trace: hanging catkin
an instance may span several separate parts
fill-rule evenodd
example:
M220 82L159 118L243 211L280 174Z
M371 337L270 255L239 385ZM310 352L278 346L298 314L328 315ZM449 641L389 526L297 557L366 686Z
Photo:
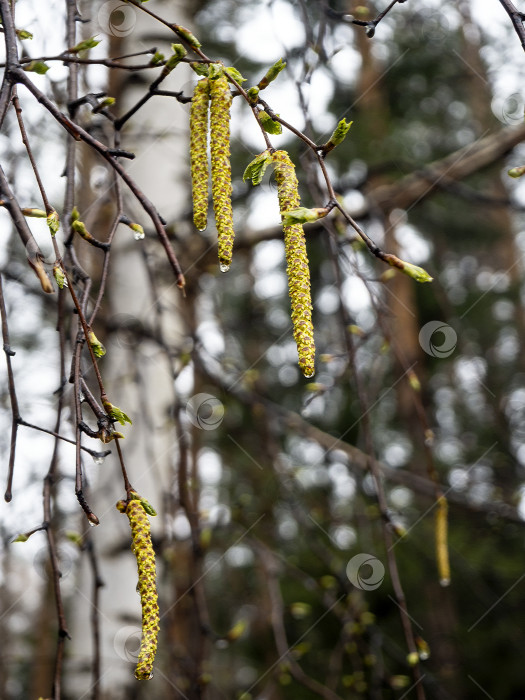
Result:
M210 96L211 102L210 113L211 170L213 202L218 238L218 253L221 272L226 272L231 264L234 235L231 196L232 191L231 178L230 149L230 110L232 99L228 81L223 72L217 77L210 80Z
M441 586L446 586L450 584L450 570L448 544L448 505L445 497L442 494L437 501L437 505L435 525L436 554L439 578Z
M291 302L293 329L299 357L299 365L304 375L308 378L314 374L314 366L315 348L313 335L311 294L310 293L310 275L303 228L301 224L283 226L285 242L289 291ZM280 150L274 152L272 157L275 167L275 171L281 215L287 211L298 208L300 204L297 178L295 174L295 168L286 151Z
M136 557L138 569L138 590L140 594L142 610L142 635L138 661L136 666L135 677L139 680L149 680L153 674L153 664L157 647L157 640L159 629L159 612L156 579L155 556L151 540L149 518L140 500L133 499L128 502L119 501L116 506L119 511L125 513L129 519L132 535L132 550Z
M191 103L190 114L190 154L193 204L193 220L196 227L199 231L205 230L207 223L208 197L208 166L207 145L208 123L209 84L208 79L204 78L197 83Z

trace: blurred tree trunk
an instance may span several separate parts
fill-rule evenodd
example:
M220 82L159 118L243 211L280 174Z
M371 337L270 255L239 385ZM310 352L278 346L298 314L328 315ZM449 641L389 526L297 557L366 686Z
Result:
M181 294L152 234L145 214L123 187L124 213L145 228L147 238L136 241L130 228L120 224L112 246L107 302L98 331L108 350L100 365L110 401L130 415L134 424L123 429L126 439L121 443L129 479L136 490L153 504L159 515L151 520L153 541L162 548L157 551L157 579L163 616L162 593L172 603L178 593L169 570L164 577L162 555L174 513L166 494L173 494L174 472L179 452L173 421L174 392L172 367L155 341L143 342L147 335L161 336L177 348L182 333L178 310ZM133 697L181 697L174 682L159 676L146 685L137 683L133 675L141 629L141 603L136 592L137 574L136 561L130 550L129 520L115 510L116 500L125 497L115 446L111 443L112 453L98 470L92 485L92 505L105 527L91 533L105 582L100 594L102 698L117 700ZM187 157L187 108L172 98L158 97L151 99L122 130L123 146L137 154L135 160L126 162L126 168L171 227L187 207ZM74 614L69 690L77 698L90 686L89 660L92 653L90 622L91 575L85 558L78 582L84 603ZM86 224L95 231L109 231L115 212L111 174L107 172L106 193L93 192L88 185L100 163L92 153L82 159L82 183L79 193L79 210L89 212ZM132 7L126 9L134 14L132 31L125 37L109 36L109 55L122 55L153 46L169 56L169 32L159 42L159 24ZM109 71L108 94L116 98L116 113L121 115L143 95L149 85L131 73ZM187 26L187 8L181 3L151 2L151 9ZM191 639L195 632L192 621L176 618L185 628L167 631L170 638ZM95 269L97 253L90 250L86 263L95 278L102 273ZM145 264L147 257L156 277L152 281ZM180 89L180 69L174 89ZM178 550L190 547L183 541ZM162 87L171 88L169 78ZM165 624L161 624L161 635L165 635ZM161 643L170 649L169 639ZM180 558L192 556L185 551Z

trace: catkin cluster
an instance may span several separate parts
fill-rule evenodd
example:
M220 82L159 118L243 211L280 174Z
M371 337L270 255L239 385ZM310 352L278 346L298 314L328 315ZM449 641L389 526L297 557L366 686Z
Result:
M138 590L140 594L142 610L142 635L138 661L135 672L135 677L139 680L147 680L151 678L153 673L153 664L157 647L157 638L159 630L159 612L156 579L155 556L151 540L149 518L140 500L133 499L126 502L121 500L117 504L117 509L127 515L129 520L132 534L132 550L136 557L138 569Z
M232 191L231 178L230 149L230 110L232 99L228 81L222 72L218 77L210 81L210 96L211 100L210 117L211 165L212 190L215 218L218 235L218 252L221 269L225 270L231 266L234 235L231 196Z
M208 196L208 169L207 146L209 89L208 79L204 78L197 83L191 103L190 112L190 154L193 204L193 218L196 228L200 231L206 230L207 222Z
M227 78L222 71L216 76L200 80L197 84L192 101L190 113L190 152L194 217L195 226L200 230L205 230L207 222L208 186L207 136L208 132L208 107L210 102L210 136L212 195L218 238L219 263L223 272L231 266L234 235L231 196L232 190L230 156L230 112L232 97Z
M301 224L283 226L289 290L291 302L293 329L299 357L299 365L304 375L308 378L314 374L314 364L315 350L312 320L312 307L310 289L310 277L304 232ZM287 211L298 208L300 204L297 179L294 166L286 151L278 150L273 153L272 158L275 167L275 171L281 215Z

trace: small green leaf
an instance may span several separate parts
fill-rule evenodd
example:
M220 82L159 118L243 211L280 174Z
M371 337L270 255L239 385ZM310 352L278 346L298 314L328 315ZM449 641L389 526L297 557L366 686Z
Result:
M185 47L181 44L177 43L174 43L170 45L173 52L173 55L179 59L177 60L181 60L187 55L187 51Z
M107 413L113 420L118 421L121 425L125 425L126 422L132 424L131 420L127 414L122 411L119 407L113 405L108 401L104 401L103 405Z
M274 135L278 135L282 133L282 127L280 123L273 120L271 118L263 109L259 113L259 117L264 130L268 133Z
M73 222L79 220L80 217L78 209L75 204L71 212L71 222Z
M158 65L164 61L165 57L161 52L155 52L155 53L150 60L150 65L153 66Z
M311 208L299 207L299 208L288 210L282 214L282 221L285 226L313 222L327 215L328 211L326 208Z
M29 72L34 72L38 74L43 75L48 71L50 67L45 62L41 61L32 61L23 67L24 71Z
M101 357L106 354L106 350L102 343L98 339L93 331L88 331L88 342L93 351L94 355L97 357Z
M198 76L208 77L209 71L208 65L206 64L201 63L197 62L192 62L191 61L190 66Z
M281 57L277 62L272 65L265 75L258 84L258 86L261 90L267 87L272 81L276 79L279 74L286 66L286 62L283 62Z
M68 49L68 53L78 53L82 51L87 51L101 43L101 41L97 40L95 36L94 36L80 42L72 48Z
M47 216L47 224L50 230L52 236L55 236L59 229L59 218L58 213L53 209Z
M142 505L146 513L151 516L156 516L157 514L156 510L151 505L146 499L142 498L140 498L141 505Z
M33 34L30 32L26 30L21 30L17 29L16 32L17 35L20 40L29 40L33 39Z
M272 163L272 157L268 150L266 150L255 158L247 167L243 175L243 181L250 179L253 185L257 185L261 182L267 167Z
M208 75L210 79L214 80L220 77L224 72L223 66L220 64L214 63L210 63L209 68Z
M242 76L242 75L236 68L232 67L227 67L223 70L238 83L242 83L246 81L247 79Z

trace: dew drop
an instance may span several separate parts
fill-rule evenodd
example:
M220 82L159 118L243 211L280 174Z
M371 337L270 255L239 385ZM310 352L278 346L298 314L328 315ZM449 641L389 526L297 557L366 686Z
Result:
M135 233L134 231L134 239L137 240L141 240L145 238L145 233L136 231Z
M79 395L79 399L80 403L84 402L85 400L85 395L80 390Z
M220 263L220 271L223 273L225 273L229 271L231 266L223 263Z
M93 456L93 460L95 464L99 465L103 464L105 459L104 457L99 455L100 456Z
M204 232L206 230L207 226L202 227L204 228L198 228L196 229L200 232Z
M428 659L430 656L429 652L425 651L421 651L420 650L419 655L420 660L424 661Z
M311 372L305 371L304 374L305 378L310 378L314 376L315 372L315 370L309 371Z
M95 527L99 524L94 522L88 521L90 526L93 527Z
M450 580L449 578L443 578L440 580L440 584L442 587L446 587L449 586L451 581Z

